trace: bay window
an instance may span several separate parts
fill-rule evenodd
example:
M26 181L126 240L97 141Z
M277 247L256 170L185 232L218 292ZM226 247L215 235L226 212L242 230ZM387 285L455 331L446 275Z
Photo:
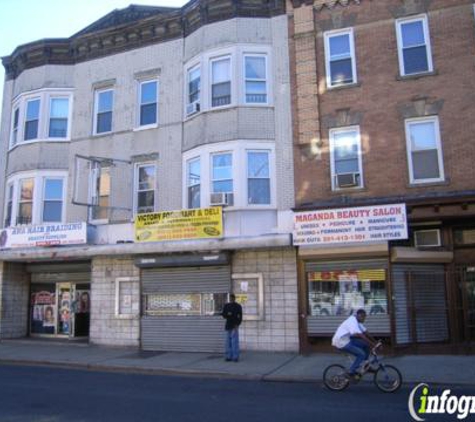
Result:
M217 193L233 193L233 172L232 153L220 153L212 155L212 192Z
M49 127L49 138L66 138L68 131L69 102L69 98L51 98L50 106Z
M63 194L63 180L59 178L45 178L44 181L43 208L43 215L42 222L62 222Z
M248 204L270 204L270 181L269 158L269 151L247 151L248 200Z
M211 61L211 107L217 107L227 105L231 103L231 61L230 57L216 59Z
M267 71L266 56L260 55L244 55L245 81L245 102L253 104L258 103L264 104L267 103Z
M201 201L201 197L200 193L201 189L201 167L199 158L195 158L187 162L187 208L200 208Z
M26 112L25 124L24 129L24 139L25 141L34 139L38 138L39 115L40 107L40 101L41 100L37 99L27 101Z

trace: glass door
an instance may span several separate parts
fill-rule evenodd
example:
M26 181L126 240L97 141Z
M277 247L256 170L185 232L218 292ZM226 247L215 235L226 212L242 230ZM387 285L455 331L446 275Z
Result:
M76 337L84 337L89 336L90 314L90 284L75 284L74 287L74 295L75 299L74 304L74 311L73 315L74 321L74 331L73 335Z
M71 306L72 291L70 283L58 283L57 287L58 307L57 305L58 313L57 319L58 321L57 330L57 334L63 336L68 336L72 335Z

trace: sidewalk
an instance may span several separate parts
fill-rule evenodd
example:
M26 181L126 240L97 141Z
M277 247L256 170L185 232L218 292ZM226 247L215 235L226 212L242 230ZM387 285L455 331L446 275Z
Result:
M315 354L308 356L303 356L296 353L266 352L256 352L248 351L242 352L240 362L225 362L222 355L201 353L151 352L139 351L135 348L95 346L84 343L68 343L24 339L20 340L0 340L0 364L46 365L97 370L131 372L153 374L211 376L271 381L304 382L321 382L323 371L330 363L346 363L345 357L337 354ZM404 356L389 357L385 360L399 368L407 385L414 385L420 382L445 385L455 384L466 385L475 385L475 368L473 355L408 355Z

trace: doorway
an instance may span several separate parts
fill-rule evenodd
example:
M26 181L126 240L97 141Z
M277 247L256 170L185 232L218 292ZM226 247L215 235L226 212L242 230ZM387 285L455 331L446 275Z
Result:
M86 337L89 335L90 315L90 283L77 283L61 282L59 283L43 283L31 285L30 314L30 336L56 337L72 339L80 337Z

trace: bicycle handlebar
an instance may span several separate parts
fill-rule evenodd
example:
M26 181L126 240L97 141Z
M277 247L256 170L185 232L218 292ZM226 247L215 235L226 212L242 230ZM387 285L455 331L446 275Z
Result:
M378 340L374 346L373 346L371 350L371 354L375 355L378 353L376 353L379 348L382 347L383 344L381 340Z

